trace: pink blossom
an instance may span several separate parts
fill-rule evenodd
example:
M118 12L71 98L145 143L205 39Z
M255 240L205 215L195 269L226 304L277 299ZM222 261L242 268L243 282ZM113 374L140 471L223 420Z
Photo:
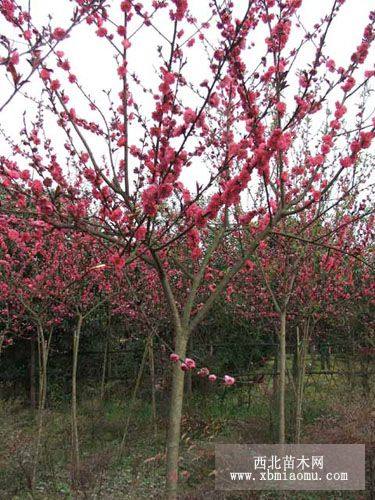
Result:
M19 64L19 54L16 50L11 53L10 60L13 65L15 65Z
M171 85L175 82L175 75L171 72L165 71L164 69L163 74L163 79L166 85L170 86Z
M326 65L328 69L330 72L334 72L335 70L335 61L333 59L329 59L326 63Z
M209 374L208 380L213 383L216 382L217 378L217 376L213 374L211 374L210 376Z
M168 198L172 193L173 189L173 185L171 184L161 184L158 189L158 193L160 200L164 200Z
M356 82L354 78L352 77L348 77L344 84L344 85L341 86L342 90L346 93L350 91L354 86Z
M178 362L180 358L179 355L175 353L171 353L169 357L171 362L176 363Z
M270 50L274 52L279 51L284 48L288 40L291 28L291 21L288 19L283 19L278 22L272 29L271 33L271 37L266 39L266 42Z
M51 81L51 85L50 86L52 91L57 91L61 86L60 82L58 82L60 81L56 79Z
M235 378L232 377L228 375L225 375L224 378L224 385L229 386L233 385L235 382Z
M190 358L186 358L184 364L185 362L185 364L189 370L194 369L196 368L196 364L194 360Z
M347 108L342 104L338 102L336 102L335 105L336 109L335 114L335 118L338 119L342 118L345 114L347 112Z
M302 0L287 0L287 5L288 3L289 7L296 9L302 6Z
M119 221L122 217L122 210L119 208L117 208L111 212L109 216L112 221Z
M284 171L283 171L280 176L281 181L286 182L287 182L288 178L288 172ZM277 206L275 200L270 200L270 207L276 210ZM271 205L271 201L274 201L274 206Z
M59 61L58 64L58 66L62 68L65 71L69 71L71 67L69 62L67 59L63 61Z
M215 92L210 96L209 103L210 105L214 107L216 107L220 104L220 100L216 92Z
M109 261L115 268L117 270L121 270L125 265L125 260L123 257L118 254L113 254L115 255L110 256Z
M202 251L199 247L195 247L197 248L192 249L191 254L191 256L193 260L197 260L201 257L203 252Z
M194 122L196 118L196 113L191 108L187 108L184 113L184 121L186 125L187 125Z
M87 163L89 159L89 154L85 152L80 155L80 159L82 162L83 163Z
M19 232L15 230L11 229L9 229L8 232L8 237L13 241L17 241L17 240L19 237Z
M59 41L63 40L66 36L66 32L63 28L57 27L53 32L53 37L55 40L59 40Z
M50 77L50 71L45 68L44 68L40 71L40 75L43 80L48 80Z
M199 377L203 378L208 376L209 375L209 371L208 368L204 367L203 367L197 372L199 373L197 373Z
M278 102L276 106L277 111L282 115L284 115L286 110L286 104L283 102Z
M106 28L102 27L100 27L96 32L99 37L105 37L107 34L108 33Z
M127 69L126 71L126 66L124 65L120 65L117 70L118 76L119 74L120 78L122 78L126 75Z
M356 140L351 143L350 148L353 154L355 154L359 153L361 149L361 145L360 141Z
M135 233L135 239L138 241L143 241L147 233L147 228L144 226L142 226L138 228Z
M38 180L36 180L32 182L31 187L32 190L36 196L40 196L43 192L43 187L42 183Z
M366 149L370 147L371 143L375 136L375 133L371 131L367 132L362 131L360 134L360 138L361 146L362 149Z
M20 175L22 180L26 181L26 180L30 179L30 172L27 170L23 170Z
M126 142L126 140L125 136L122 136L117 142L117 146L120 147L121 147L125 146Z
M121 2L121 9L124 13L125 12L129 13L131 9L131 4L129 0L126 0Z
M177 7L175 15L175 19L179 21L181 21L183 18L187 9L188 5L188 1L186 0L173 0L173 2L176 6Z
M142 205L144 210L147 214L152 216L156 215L157 210L158 196L158 190L157 186L153 185L152 184L149 188L142 193Z
M15 180L20 178L20 175L18 171L16 170L11 170L8 172L8 176L13 179L15 179Z

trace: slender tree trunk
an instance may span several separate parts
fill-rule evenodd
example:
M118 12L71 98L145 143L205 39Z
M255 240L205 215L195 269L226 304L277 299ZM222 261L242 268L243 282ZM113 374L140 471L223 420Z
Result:
M109 328L107 331L103 359L102 370L101 385L100 396L100 400L103 401L105 396L106 380L107 369L108 361L108 357L109 343L110 337Z
M278 389L279 377L278 372L279 366L279 357L277 351L274 354L274 360L272 372L272 389L270 398L269 411L269 429L273 442L276 441L277 437L276 424L276 420L275 416L277 415L278 407L277 409L278 403L278 396L279 392ZM276 351L276 345L275 348Z
M280 314L280 321L279 344L279 411L279 444L285 444L285 400L286 378L286 312L284 309Z
M297 376L295 385L296 393L296 406L295 429L295 441L298 445L300 443L302 424L302 412L304 391L305 381L306 359L307 350L308 342L309 326L308 322L304 327L303 334L301 341L299 339L299 330L297 330L297 349L296 364Z
M36 447L34 457L34 461L32 471L30 488L34 489L38 465L42 442L42 435L44 419L47 385L47 367L49 348L51 339L52 331L50 333L48 342L45 338L43 326L40 324L37 325L38 342L39 380L38 405L38 425Z
M185 383L186 387L186 397L189 399L191 399L192 395L192 376L191 372L187 372L186 375Z
M141 362L136 381L129 409L128 416L126 422L124 431L120 447L119 454L120 458L122 457L130 423L130 421L132 414L135 402L142 378L146 359L147 359L147 355L149 351L149 343L150 339L147 339Z
M30 343L30 357L29 370L30 390L29 394L30 398L30 404L32 408L36 408L36 397L35 376L35 345L33 339Z
M157 435L157 410L156 406L155 383L155 366L154 359L153 340L152 336L149 343L149 365L150 371L151 393L152 415L152 422L153 426L154 436L155 438Z
M108 346L107 363L107 381L109 381L112 379L113 375L113 360L111 352L111 343L110 341Z
M0 354L1 356L4 341L5 339L5 333L2 333L0 336Z
M193 392L193 383L191 370L185 373L185 391L186 399L189 400L192 398ZM191 338L189 346L190 352L194 351L193 350L193 338Z
M181 422L184 390L184 371L181 370L179 362L173 365L172 380L172 387L170 405L169 424L167 440L167 473L166 496L166 500L177 500L178 475L179 449L180 440ZM175 342L175 351L183 361L186 355L186 350L189 332L185 330L180 329L176 331Z
M77 320L77 324L73 336L73 362L72 366L71 409L71 430L72 452L72 460L73 468L72 481L74 485L79 483L80 460L79 451L79 440L77 416L77 371L78 361L79 343L83 320L83 316L79 313Z

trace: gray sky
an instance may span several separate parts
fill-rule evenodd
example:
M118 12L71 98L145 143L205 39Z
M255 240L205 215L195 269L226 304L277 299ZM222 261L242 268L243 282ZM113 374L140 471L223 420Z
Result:
M114 52L106 40L95 36L93 27L84 24L76 29L73 35L61 44L60 49L64 51L72 66L72 72L76 74L86 91L96 98L97 103L106 109L107 101L101 89L111 89L115 97L120 89L120 83L113 60ZM361 41L363 30L368 21L368 14L374 3L370 0L347 0L335 22L329 36L325 53L333 56L338 65L347 66L351 54ZM165 45L161 37L152 29L141 30L132 40L132 47L129 53L129 68L140 76L141 80L156 89L159 83L156 73L160 65L156 50L158 44ZM49 13L52 17L51 27L68 27L73 4L65 0L56 0L49 2L42 0L31 0L33 21L37 25L47 22ZM32 118L35 108L33 102L19 95L0 116L1 126L16 139L22 126L22 114L26 109L28 117ZM304 0L300 14L304 27L308 29L330 10L331 0ZM210 75L204 54L198 44L190 49L191 55L186 72L197 84ZM88 113L90 119L99 121L98 115L91 112L72 86L67 86L71 100L69 105L75 107L79 115L84 116ZM189 4L193 13L202 21L208 18L208 0L190 0ZM264 52L264 39L267 32L258 30L254 40L256 45L249 58L257 63ZM42 89L36 74L33 78L23 89L30 95L37 97ZM152 99L138 92L134 97L141 102L145 116L152 110ZM167 15L159 19L158 26L168 37L172 28ZM48 118L49 129L54 131L54 138L61 137L57 150L62 152L63 138L52 119ZM313 56L313 47L305 49L299 65L303 65ZM240 14L248 0L235 0L235 8ZM290 39L290 46L296 43L300 35L299 31L295 28ZM9 36L13 35L4 21L1 21L1 31ZM1 93L1 101L12 89L10 82L8 87L3 86ZM374 59L373 52L362 69L370 69ZM130 133L130 143L137 137L139 130L133 127ZM93 145L99 154L104 151L103 145L98 142ZM200 168L193 176L189 173L190 181L203 174ZM60 78L65 87L65 79L62 72L56 72L55 77ZM16 41L15 46L21 51L23 46ZM288 97L287 104L293 106L293 100ZM108 2L113 5L119 4L119 0ZM19 2L27 7L27 0ZM150 0L145 0L144 5L151 4ZM21 67L21 71L27 71L28 67ZM191 103L191 95L186 101ZM1 143L5 141L0 137Z

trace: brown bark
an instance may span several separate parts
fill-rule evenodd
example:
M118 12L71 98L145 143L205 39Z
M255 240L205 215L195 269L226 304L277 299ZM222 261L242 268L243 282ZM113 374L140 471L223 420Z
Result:
M78 361L79 343L83 320L83 316L79 313L77 320L77 324L73 336L73 353L72 376L72 384L71 391L72 389L71 402L71 430L72 452L72 463L73 467L72 474L72 481L73 485L79 484L80 457L79 452L79 439L77 415L77 373Z
M295 415L295 441L298 445L300 443L302 424L302 412L304 392L305 382L306 358L309 334L309 321L304 326L303 335L301 341L299 338L299 330L297 327L296 365L296 373L295 392L296 396Z
M284 309L280 314L280 321L279 344L279 444L285 444L285 404L286 370L286 312Z
M109 328L107 331L103 358L102 372L101 381L100 400L103 401L105 396L106 383L106 379L108 363L108 355L109 347L110 335Z
M141 362L136 381L131 401L123 435L121 443L119 452L119 456L122 457L124 450L125 443L129 428L131 418L135 402L138 392L142 378L145 364L147 357L149 346L149 339L147 339Z
M181 370L179 362L173 365L172 382L172 388L170 405L169 424L167 442L167 485L166 496L167 500L177 500L178 476L179 448L181 428L181 421L184 390L184 371ZM185 359L188 336L188 332L181 328L176 331L175 336L176 342L175 351L180 357L180 359Z
M38 342L38 358L39 380L38 405L38 411L37 438L33 464L31 478L31 488L34 489L42 442L42 436L44 420L47 386L47 367L49 350L52 334L52 329L47 340L45 339L44 330L42 325L38 322L37 326Z
M272 373L272 386L270 398L269 411L269 431L273 441L276 441L277 437L277 432L275 428L275 415L277 414L278 398L278 371L279 355L275 351Z
M30 400L30 404L32 408L36 408L36 396L35 375L35 346L34 341L30 341L30 353L29 374L30 385L29 387L30 389L29 394Z
M152 415L152 422L155 439L157 435L157 410L156 405L155 382L155 366L154 359L153 340L152 336L149 343L149 363L150 373L151 393Z
M0 336L0 354L1 356L4 341L5 339L5 333L2 333Z

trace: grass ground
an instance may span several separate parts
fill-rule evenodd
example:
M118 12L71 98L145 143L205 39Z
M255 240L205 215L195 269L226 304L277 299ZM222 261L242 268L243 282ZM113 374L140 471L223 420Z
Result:
M36 424L35 413L25 406L24 401L0 401L0 499L71 499L80 498L109 500L116 499L132 500L163 499L165 459L164 446L166 433L165 404L160 401L156 435L153 431L151 407L146 398L138 399L133 410L125 450L122 457L117 456L130 403L114 397L104 402L88 398L81 401L79 409L79 422L82 463L81 470L81 484L78 490L72 490L70 484L70 431L69 408L67 403L54 404L46 413L42 460L39 468L36 492L33 498L28 489L30 479L33 447ZM181 500L207 499L280 498L276 493L268 493L222 495L214 490L214 443L264 443L273 441L272 421L275 414L270 408L270 387L254 388L249 397L248 388L239 386L233 390L213 392L205 395L195 394L186 402L183 420L183 430L181 442ZM371 422L375 414L371 405L371 399L359 396L360 390L349 393L345 382L327 377L308 383L304 408L304 427L303 442L371 442L375 434ZM284 497L294 499L366 499L366 493L331 492L311 493L289 493Z

